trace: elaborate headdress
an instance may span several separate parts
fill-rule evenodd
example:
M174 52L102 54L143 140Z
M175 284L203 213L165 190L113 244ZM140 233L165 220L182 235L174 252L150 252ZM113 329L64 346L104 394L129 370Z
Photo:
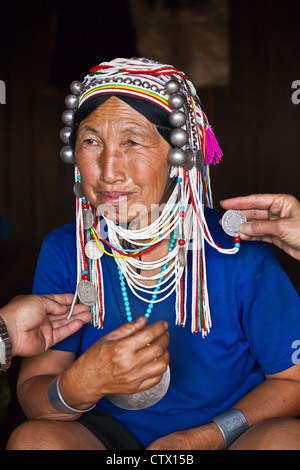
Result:
M201 331L204 337L210 330L211 322L207 288L205 260L205 241L221 253L234 254L239 250L239 239L235 239L235 246L231 249L222 249L213 240L205 219L203 206L213 207L209 175L209 165L219 163L222 153L200 104L195 88L190 78L172 66L145 59L123 59L119 58L92 68L82 83L75 80L70 86L72 94L68 95L65 102L68 109L63 114L63 121L67 126L61 132L61 138L65 145L61 151L61 157L64 162L75 164L75 183L77 231L77 294L82 302L92 307L94 326L103 327L105 309L101 257L104 253L115 257L128 321L132 319L127 293L127 287L138 297L148 304L145 315L149 317L155 303L162 301L175 290L176 300L174 307L176 314L176 324L185 325L188 314L191 313L191 328L193 332ZM104 99L114 95L124 99L136 99L152 103L163 111L169 122L168 139L172 147L169 154L170 176L174 182L174 187L168 200L158 218L146 228L138 230L129 230L104 217L108 230L108 241L101 233L101 217L86 198L82 189L79 172L76 165L74 146L70 144L74 139L79 113L84 114L92 97L97 106ZM167 255L163 259L153 262L141 262L140 255L151 250L166 238L171 239ZM192 248L192 298L187 300L187 251ZM156 269L160 267L161 273L150 278L141 276L140 269ZM134 244L135 249L127 249L119 243L120 238ZM145 286L144 279L153 281L152 286ZM165 126L157 126L158 130L164 135ZM145 244L142 240L152 240Z

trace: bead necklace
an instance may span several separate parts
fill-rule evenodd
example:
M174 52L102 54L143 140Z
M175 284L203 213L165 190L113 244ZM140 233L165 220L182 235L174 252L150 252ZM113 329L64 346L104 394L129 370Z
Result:
M128 296L126 285L125 278L119 266L117 265L118 272L124 305L127 319L128 322L131 322L133 319ZM157 280L157 284L152 294L151 299L146 310L145 314L144 314L147 319L149 318L152 312L153 307L156 300L165 276L160 275L162 276ZM168 250L170 253L174 248L176 240L177 230L174 230L171 239ZM167 261L162 267L161 274L165 272L168 268L169 262Z

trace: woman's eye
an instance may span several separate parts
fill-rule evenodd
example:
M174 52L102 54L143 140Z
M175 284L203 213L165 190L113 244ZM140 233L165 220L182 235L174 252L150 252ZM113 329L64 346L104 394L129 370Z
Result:
M83 144L91 145L95 145L97 143L94 139L90 138L86 139L84 139Z
M141 144L136 141L131 139L129 140L128 140L127 144L130 146L137 146Z

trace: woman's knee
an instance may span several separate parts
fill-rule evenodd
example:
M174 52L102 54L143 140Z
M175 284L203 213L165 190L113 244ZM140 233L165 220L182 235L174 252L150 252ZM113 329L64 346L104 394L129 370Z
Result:
M102 443L85 427L75 421L67 421L33 420L24 423L14 430L7 443L7 450L95 450L104 450Z
M250 429L237 439L230 448L230 450L300 450L300 420L292 418L272 418L253 425Z
M45 436L49 436L47 429L47 423L42 420L33 420L24 423L17 427L12 433L8 441L7 446L7 450L39 450L44 444ZM49 445L48 439L47 444Z

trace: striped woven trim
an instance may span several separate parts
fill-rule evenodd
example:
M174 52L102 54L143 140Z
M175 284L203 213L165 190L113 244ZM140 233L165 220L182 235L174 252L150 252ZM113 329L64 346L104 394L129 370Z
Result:
M87 100L93 96L96 96L102 94L108 94L115 95L122 94L131 96L153 102L153 103L170 113L172 110L168 103L168 99L163 96L157 92L151 90L136 86L128 85L125 83L114 83L106 84L104 83L91 88L82 94L80 101L79 107Z

